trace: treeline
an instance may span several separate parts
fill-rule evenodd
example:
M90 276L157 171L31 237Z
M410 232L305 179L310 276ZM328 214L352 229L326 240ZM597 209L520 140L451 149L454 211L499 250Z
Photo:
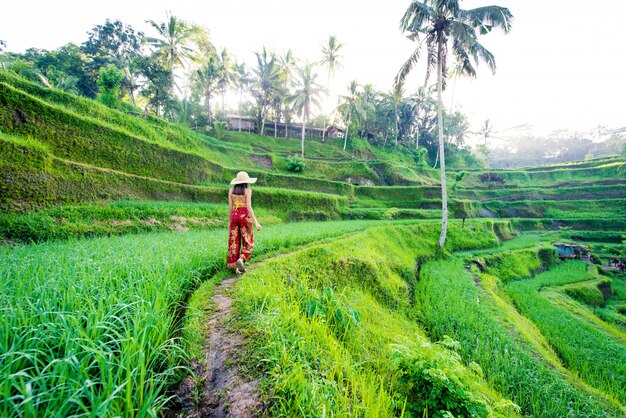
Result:
M0 41L0 67L47 86L98 100L110 107L142 115L153 114L191 127L223 129L225 115L233 113L257 119L257 133L268 135L278 134L270 122L291 123L296 120L306 126L314 126L326 130L332 126L348 131L344 138L344 148L350 145L350 139L356 136L367 139L375 145L400 147L417 153L418 148L423 148L421 159L435 158L437 135L436 113L437 105L432 88L420 88L416 93L408 95L400 88L387 92L380 91L370 84L361 85L354 80L348 85L337 106L328 115L321 112L321 103L327 94L330 81L342 66L342 43L333 35L322 45L319 61L310 64L300 61L291 50L282 53L265 49L255 52L255 62L251 66L231 54L227 48L218 48L212 42L207 29L168 14L163 22L148 20L149 32L144 33L118 20L94 26L87 34L87 39L80 45L70 43L52 51L31 48L22 53L4 51L7 43ZM463 145L470 126L464 115L458 112L450 114L444 111L444 135L452 153ZM227 109L225 95L237 98L237 109ZM318 77L325 79L326 83L319 83Z
M606 130L600 141L593 141L588 134L562 133L558 136L554 135L543 137L525 136L510 139L500 146L490 147L487 156L490 167L498 168L511 168L564 163L620 155L626 156L626 128Z

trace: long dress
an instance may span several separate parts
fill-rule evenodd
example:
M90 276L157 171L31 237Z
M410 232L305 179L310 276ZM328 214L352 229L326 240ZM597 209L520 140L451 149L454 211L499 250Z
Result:
M237 260L241 257L247 262L250 258L254 245L253 222L247 207L245 195L238 195L232 194L233 209L229 221L229 232L228 249L227 266L235 269Z

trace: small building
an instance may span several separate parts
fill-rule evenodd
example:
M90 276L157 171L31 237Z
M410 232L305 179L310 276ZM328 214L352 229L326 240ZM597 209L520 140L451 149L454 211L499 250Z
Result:
M556 248L558 257L561 259L579 259L585 261L590 261L590 253L589 248L583 245L563 243L553 243Z
M250 117L235 115L230 115L226 117L228 124L228 129L234 131L240 131L238 130L249 132L254 132L256 129L256 119Z
M327 129L326 133L326 137L329 138L344 138L344 131L334 126L332 126Z

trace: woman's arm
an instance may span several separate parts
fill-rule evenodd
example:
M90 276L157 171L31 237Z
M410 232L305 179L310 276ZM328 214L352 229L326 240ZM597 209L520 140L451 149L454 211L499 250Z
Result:
M261 231L262 227L256 217L252 208L251 200L251 196L252 192L250 188L246 189L246 200L247 208L251 215L253 220L255 223L257 230Z
M232 189L229 189L228 200L228 220L230 221L231 216L232 212L232 206L233 208L232 199Z

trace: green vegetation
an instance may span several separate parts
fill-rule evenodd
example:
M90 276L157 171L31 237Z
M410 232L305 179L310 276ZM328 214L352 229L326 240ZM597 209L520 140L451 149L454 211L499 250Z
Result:
M531 280L526 280L510 283L506 288L522 313L534 321L541 331L555 348L567 366L578 373L586 381L595 387L599 388L624 404L626 400L626 334L613 330L606 324L591 320L584 313L585 307L567 301L551 287L587 281L594 281L587 286L566 287L562 289L567 294L591 306L603 304L603 295L598 288L605 288L589 270L587 263L577 262L567 262L537 276ZM594 295L591 291L593 285L597 291Z
M415 257L433 256L439 230L437 222L427 224L378 228L272 260L258 267L239 281L235 295L240 329L250 337L246 366L249 371L261 377L266 399L272 399L264 413L271 416L316 415L321 410L333 415L362 414L366 416L388 416L426 411L437 417L446 410L483 416L488 413L498 416L516 416L515 407L488 387L482 379L479 366L464 367L455 351L455 343L445 337L436 345L429 342L420 326L413 320L412 295L416 283L413 270ZM464 229L454 225L450 231L450 245L456 249L493 246L498 242L491 223L474 223Z
M462 260L453 259L429 262L422 266L420 278L415 287L416 313L427 329L431 339L438 340L447 335L460 343L459 353L465 362L473 361L480 365L489 384L520 406L523 415L542 416L615 416L623 413L619 406L558 371L552 363L545 359L536 345L519 336L515 328L522 320L515 316L515 310L507 312L494 296L487 291L486 277L481 277L480 282L485 288L476 284L475 279L464 267ZM513 261L519 263L516 270L523 271L524 258L537 259L537 250L534 255L517 255ZM508 272L507 264L501 271ZM533 331L521 331L531 335ZM536 390L547 387L551 390Z
M2 318L0 325L0 371L0 416L37 416L52 413L58 416L66 416L94 411L101 416L136 414L155 415L167 399L163 390L177 379L184 356L179 339L175 337L178 326L177 317L188 295L204 280L224 267L224 230L192 231L185 234L165 233L60 242L0 249L0 275L3 279L0 295ZM372 224L367 222L319 223L317 224L294 224L278 228L269 226L257 238L255 256L280 252L306 243L363 229Z

